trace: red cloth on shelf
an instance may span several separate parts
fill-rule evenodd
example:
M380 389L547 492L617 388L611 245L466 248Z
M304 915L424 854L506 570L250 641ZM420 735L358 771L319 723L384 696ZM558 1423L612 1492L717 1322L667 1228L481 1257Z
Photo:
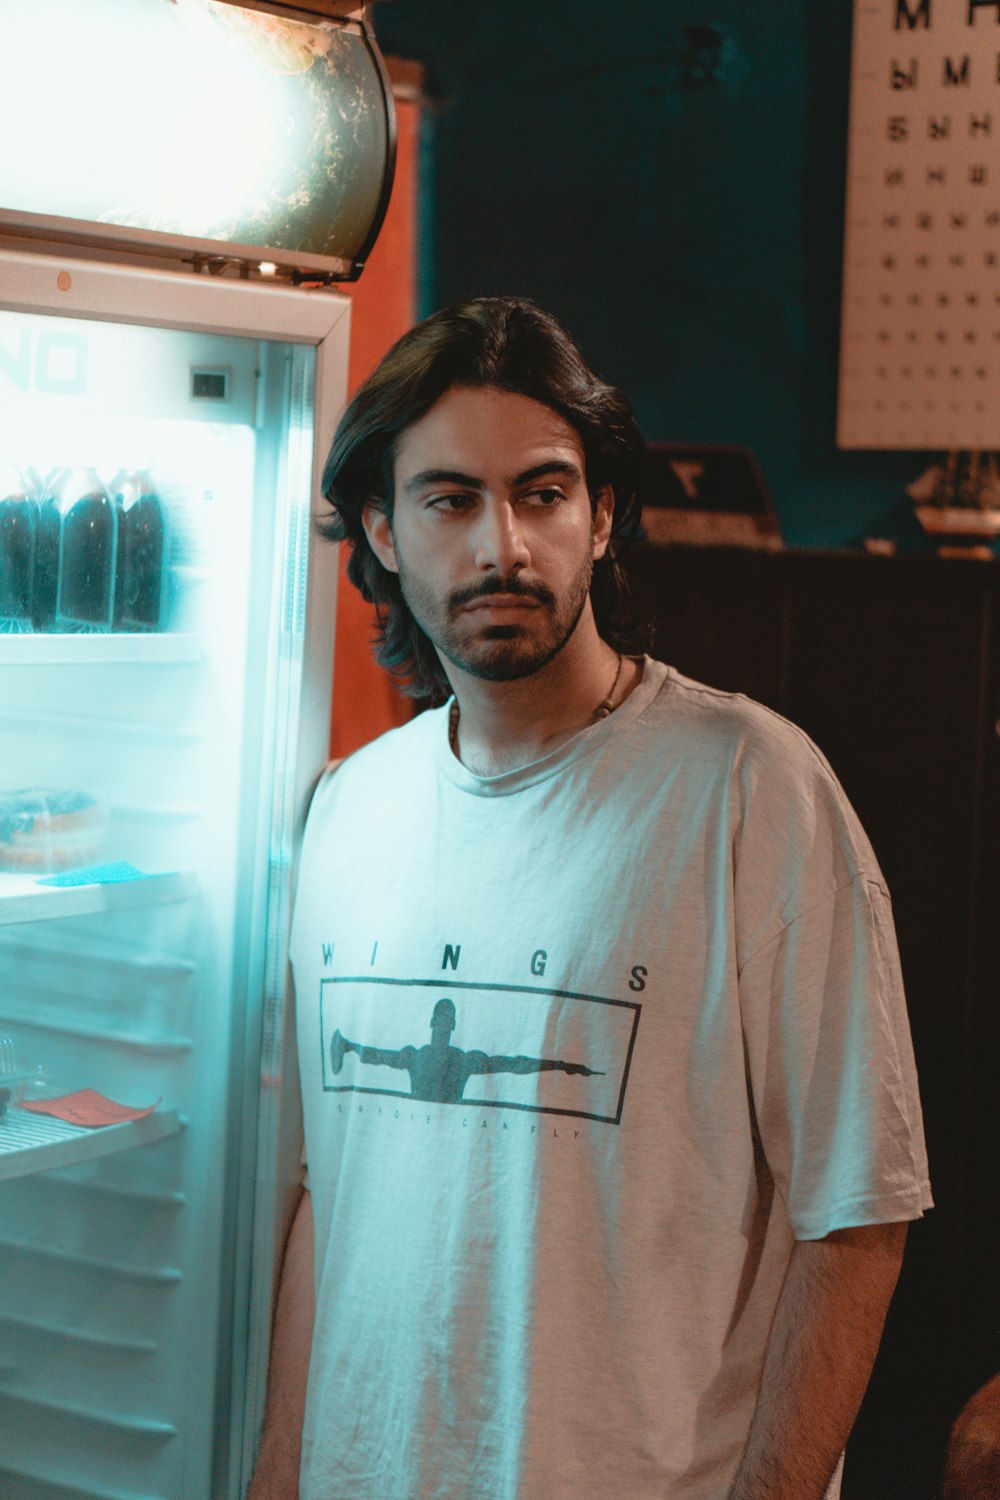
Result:
M22 1102L20 1108L39 1114L49 1115L73 1124L94 1128L141 1119L152 1113L161 1100L146 1108L135 1108L118 1103L92 1089L84 1089L54 1098Z

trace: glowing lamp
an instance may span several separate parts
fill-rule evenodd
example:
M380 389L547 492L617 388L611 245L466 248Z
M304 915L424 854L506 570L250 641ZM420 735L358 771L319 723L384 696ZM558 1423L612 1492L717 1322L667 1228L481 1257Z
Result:
M221 0L50 0L5 0L0 11L0 134L20 144L0 157L0 235L95 245L219 268L234 262L251 275L264 263L285 279L351 280L358 275L383 219L393 176L395 125L391 91L364 7L330 0L248 8Z

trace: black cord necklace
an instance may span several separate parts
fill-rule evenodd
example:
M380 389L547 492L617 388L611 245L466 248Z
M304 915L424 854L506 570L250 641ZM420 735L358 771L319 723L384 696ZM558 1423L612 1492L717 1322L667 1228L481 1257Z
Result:
M591 722L601 721L612 713L615 707L614 698L620 681L625 658L618 652L616 674L609 693L598 705L591 718ZM449 741L452 751L458 756L458 728L460 712L457 697L451 707L449 717Z

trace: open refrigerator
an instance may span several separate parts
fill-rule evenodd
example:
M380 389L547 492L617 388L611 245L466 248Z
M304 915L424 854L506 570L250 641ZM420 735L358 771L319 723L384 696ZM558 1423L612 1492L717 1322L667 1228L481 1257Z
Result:
M7 478L0 514L9 541L0 610L0 1325L0 1493L8 1500L227 1500L245 1493L261 1414L274 1274L298 1172L299 1120L287 980L287 937L296 845L311 786L327 758L337 557L311 524L322 461L346 388L349 300L342 294L16 249L0 249L0 463ZM37 586L48 523L62 529L61 578L48 608L18 593L15 560L32 545ZM117 579L144 562L154 604L98 618L108 571ZM139 493L146 504L145 554L129 532ZM116 1105L100 1124L78 1122L96 1095ZM70 1098L70 1119L45 1111L45 1103ZM39 830L56 842L37 866Z

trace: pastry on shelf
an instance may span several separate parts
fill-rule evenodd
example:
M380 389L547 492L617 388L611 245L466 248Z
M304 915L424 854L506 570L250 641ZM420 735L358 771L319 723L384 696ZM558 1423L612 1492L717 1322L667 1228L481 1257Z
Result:
M32 788L0 792L0 870L24 873L43 873L66 870L93 861L101 851L106 825L106 812L95 798L83 791Z

